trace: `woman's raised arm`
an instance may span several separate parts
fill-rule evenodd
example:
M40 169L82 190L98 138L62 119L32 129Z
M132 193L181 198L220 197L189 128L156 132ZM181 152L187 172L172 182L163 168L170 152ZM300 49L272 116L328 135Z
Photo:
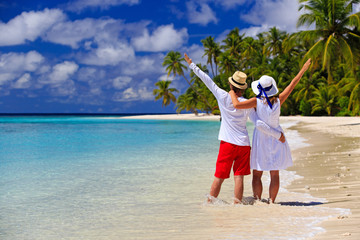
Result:
M311 59L308 59L299 72L291 82L285 89L283 92L281 92L279 96L281 106L284 103L295 87L300 80L303 75L309 67L311 63Z

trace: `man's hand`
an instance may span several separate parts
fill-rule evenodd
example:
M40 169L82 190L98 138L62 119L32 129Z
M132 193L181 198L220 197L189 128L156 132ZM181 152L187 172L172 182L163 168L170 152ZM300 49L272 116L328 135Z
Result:
M192 63L192 59L190 59L186 53L184 53L185 59L186 62L190 65Z
M281 133L281 137L280 135L279 141L283 143L285 142L285 137L282 131Z

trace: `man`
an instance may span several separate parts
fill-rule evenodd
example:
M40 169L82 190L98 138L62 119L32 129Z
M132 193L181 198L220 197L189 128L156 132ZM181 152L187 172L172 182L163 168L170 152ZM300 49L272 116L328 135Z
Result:
M185 59L189 66L194 72L204 83L214 95L216 97L221 114L221 124L219 133L220 147L216 165L215 177L210 190L210 196L208 200L210 202L219 195L222 183L226 179L230 177L231 168L233 168L235 185L234 190L234 204L241 203L243 195L243 183L244 175L250 175L250 143L246 125L247 120L250 114L252 114L251 118L254 122L256 127L260 130L278 139L284 138L282 133L270 127L261 121L256 119L256 114L253 108L249 109L235 109L232 103L231 96L225 91L217 86L208 75L199 69L185 53ZM237 70L232 77L228 78L232 91L233 89L241 101L247 100L241 96L247 87L246 78L246 74Z

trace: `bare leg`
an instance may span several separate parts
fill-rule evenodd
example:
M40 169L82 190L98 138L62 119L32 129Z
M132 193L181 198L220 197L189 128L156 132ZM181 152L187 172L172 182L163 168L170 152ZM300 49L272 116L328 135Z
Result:
M224 180L224 179L219 178L215 177L211 187L210 194L210 196L217 198L220 192L221 186Z
M234 200L234 204L242 203L241 202L242 200L244 187L243 182L244 176L242 175L237 175L235 176L234 177L235 184L234 191L234 195L235 199Z
M270 200L271 198L272 203L274 203L279 190L279 183L280 185L279 176L279 171L277 170L273 170L275 171L270 171L271 180L269 190Z
M261 197L263 189L261 178L263 173L263 171L261 171L253 170L253 177L252 182L253 194L254 198L261 200Z

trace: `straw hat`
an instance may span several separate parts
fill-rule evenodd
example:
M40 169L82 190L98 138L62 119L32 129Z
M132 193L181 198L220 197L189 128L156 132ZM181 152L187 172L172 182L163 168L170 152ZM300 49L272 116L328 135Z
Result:
M255 94L255 95L259 95L260 91L259 83L261 86L265 91L267 96L270 97L276 95L278 92L277 86L275 81L272 77L265 75L263 75L260 79L252 82L251 85L252 89ZM263 93L261 94L264 96L265 96Z
M229 82L234 86L240 89L245 89L247 88L247 84L246 81L247 75L244 73L240 71L236 71L233 75L233 76L228 78Z

